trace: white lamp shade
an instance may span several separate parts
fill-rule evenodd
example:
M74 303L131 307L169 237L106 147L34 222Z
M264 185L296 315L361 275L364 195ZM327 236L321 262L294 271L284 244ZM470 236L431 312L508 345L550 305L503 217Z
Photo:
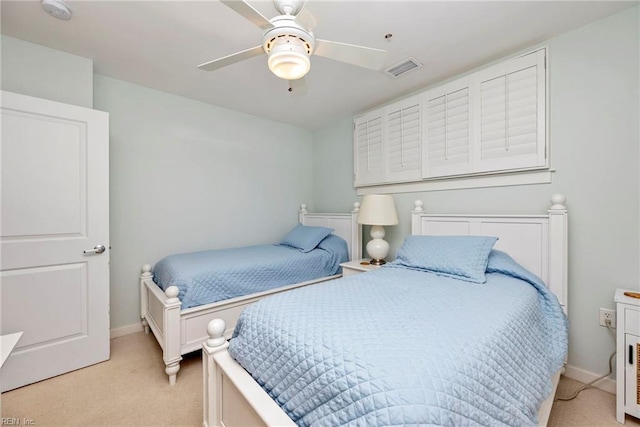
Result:
M357 221L359 224L376 225L394 225L398 224L398 218L393 197L390 195L365 195L363 198L361 203Z
M288 80L295 80L301 78L309 72L310 68L310 61L309 56L303 46L295 39L288 42L279 43L275 45L269 53L268 60L268 67L277 77Z

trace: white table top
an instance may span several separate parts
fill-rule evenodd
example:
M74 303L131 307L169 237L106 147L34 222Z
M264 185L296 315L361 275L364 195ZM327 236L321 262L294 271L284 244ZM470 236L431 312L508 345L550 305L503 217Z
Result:
M9 334L0 336L1 339L0 344L1 356L2 358L0 363L0 367L2 366L12 351L15 347L18 341L22 337L23 332L16 332L18 333Z

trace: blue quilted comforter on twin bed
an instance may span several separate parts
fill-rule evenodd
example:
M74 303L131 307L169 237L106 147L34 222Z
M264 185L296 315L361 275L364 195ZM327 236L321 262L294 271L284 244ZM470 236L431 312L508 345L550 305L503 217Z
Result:
M540 403L551 393L551 375L562 366L567 349L567 320L557 300L536 277L499 251L492 251L484 284L472 283L389 264L377 270L277 295L258 302L243 311L228 351L263 387L299 425L337 426L342 425L377 426L385 425L504 426L535 426Z
M316 248L306 253L292 247L281 245L260 245L171 255L158 262L153 268L153 279L164 291L170 286L178 286L182 309L225 300L337 274L341 272L340 263L348 261L348 251L346 241L332 234L320 242Z

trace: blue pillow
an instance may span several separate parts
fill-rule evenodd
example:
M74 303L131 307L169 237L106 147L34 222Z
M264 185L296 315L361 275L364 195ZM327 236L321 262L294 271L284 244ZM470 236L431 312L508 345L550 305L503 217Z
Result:
M301 251L305 253L315 249L320 242L334 231L333 229L325 227L313 226L307 226L300 224L298 224L286 235L280 243L280 245L288 246L300 249Z
M490 253L498 237L480 236L418 236L411 235L406 237L404 242L398 251L394 264L398 264L406 267L423 270L450 277L476 283L486 283L485 273Z

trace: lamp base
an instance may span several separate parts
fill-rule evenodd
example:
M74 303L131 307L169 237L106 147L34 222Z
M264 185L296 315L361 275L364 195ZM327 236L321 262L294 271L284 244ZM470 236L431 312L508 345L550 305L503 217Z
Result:
M371 228L371 234L372 240L369 241L366 246L367 255L371 258L370 264L379 266L384 264L387 262L383 259L386 258L389 252L389 244L383 239L385 235L384 226L374 225Z

